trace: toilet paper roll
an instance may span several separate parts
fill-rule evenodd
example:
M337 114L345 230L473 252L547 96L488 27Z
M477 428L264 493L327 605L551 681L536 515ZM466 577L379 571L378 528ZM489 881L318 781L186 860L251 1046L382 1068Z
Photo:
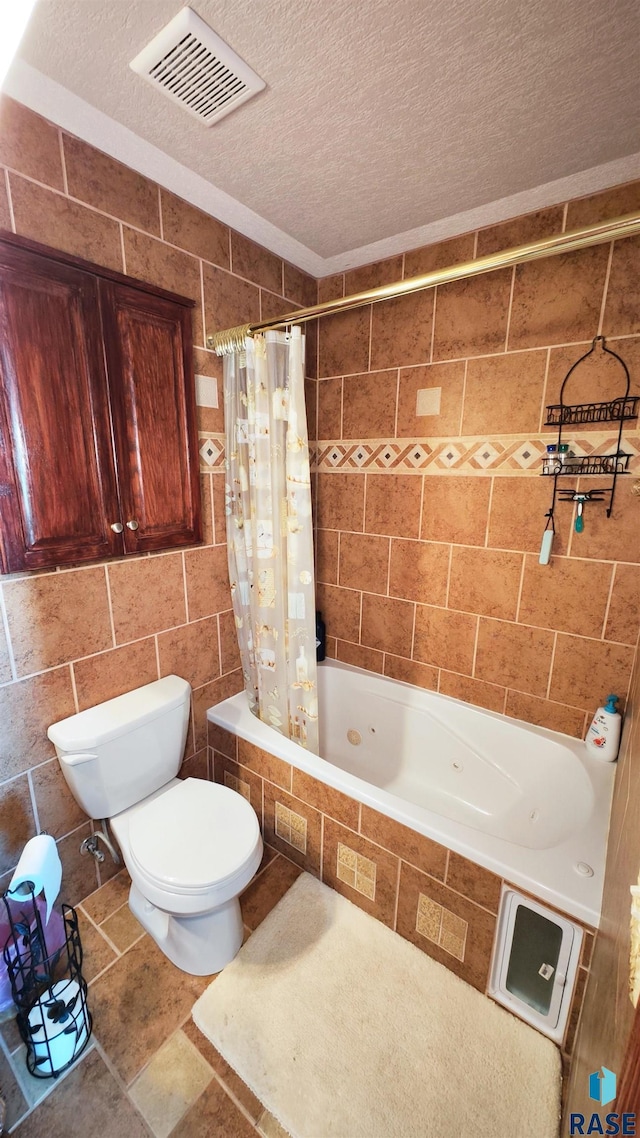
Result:
M49 835L41 834L29 840L25 846L9 886L9 892L17 896L28 894L31 882L36 896L43 892L46 903L46 915L45 924L48 923L52 907L59 893L62 876L62 867L54 838Z

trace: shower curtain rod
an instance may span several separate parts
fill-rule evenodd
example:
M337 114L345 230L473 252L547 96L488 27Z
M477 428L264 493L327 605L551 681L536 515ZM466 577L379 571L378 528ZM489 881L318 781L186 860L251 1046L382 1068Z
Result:
M451 266L408 279L286 313L270 320L235 327L207 336L207 347L215 350L219 356L244 348L245 336L311 320L315 318L420 291L442 284L475 276L504 267L532 260L574 251L610 240L640 233L640 213L636 212L589 227L580 228L565 233L501 251L472 261Z

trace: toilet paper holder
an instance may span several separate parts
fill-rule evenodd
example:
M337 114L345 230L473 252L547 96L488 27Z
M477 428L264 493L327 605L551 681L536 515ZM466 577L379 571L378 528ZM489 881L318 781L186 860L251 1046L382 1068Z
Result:
M58 918L57 935L53 919L43 926L40 909L33 891L16 895L8 891L2 894L10 928L10 934L3 949L3 955L17 1012L16 1018L21 1037L26 1046L26 1064L31 1075L38 1078L56 1078L74 1062L86 1048L92 1032L92 1018L87 1005L87 985L81 973L82 949L77 914L71 906L62 904L62 928Z

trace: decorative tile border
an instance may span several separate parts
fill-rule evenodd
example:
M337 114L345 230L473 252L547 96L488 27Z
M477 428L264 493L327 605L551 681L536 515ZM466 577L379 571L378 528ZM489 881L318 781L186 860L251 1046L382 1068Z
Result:
M470 473L488 473L502 475L539 475L547 444L555 437L549 433L526 437L502 436L490 437L427 438L356 441L321 441L309 447L312 471L395 472L425 474ZM577 455L614 454L617 446L617 433L593 432L578 438L566 436L572 449ZM224 435L199 433L201 469L207 471L224 469L226 448ZM632 455L628 469L630 473L640 473L640 433L623 435L623 450Z
M278 801L275 801L275 832L277 836L295 849L304 854L307 852L307 819L291 810Z
M352 887L370 900L375 901L376 877L376 863L363 855L358 853L342 843L338 843L337 854L337 865L336 872L338 879Z
M314 469L324 472L339 471L381 472L387 470L404 473L441 474L449 472L462 473L494 473L502 475L539 474L547 445L554 437L547 433L524 438L514 436L441 438L370 440L360 442L318 441ZM617 435L607 432L593 432L578 438L566 436L574 452L579 455L616 453ZM634 473L640 470L640 434L624 434L623 450L632 455L628 469Z
M420 892L419 897L416 918L416 931L459 960L464 961L465 952L468 929L468 922Z

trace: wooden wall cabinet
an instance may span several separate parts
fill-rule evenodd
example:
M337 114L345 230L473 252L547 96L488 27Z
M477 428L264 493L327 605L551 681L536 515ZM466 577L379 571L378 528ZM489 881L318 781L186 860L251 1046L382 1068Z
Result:
M191 301L14 236L0 234L0 551L3 571L34 569L195 544L201 540L198 449L191 343Z

